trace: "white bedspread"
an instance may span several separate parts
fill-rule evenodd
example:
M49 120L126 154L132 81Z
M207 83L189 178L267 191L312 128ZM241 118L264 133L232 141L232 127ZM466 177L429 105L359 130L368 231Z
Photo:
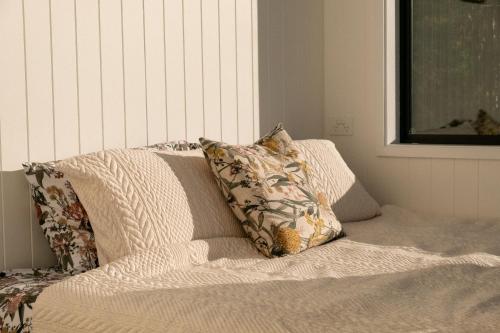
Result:
M48 332L449 332L500 332L500 245L496 244L500 235L500 221L477 222L458 220L427 221L395 207L385 207L383 216L371 221L346 225L348 237L294 256L270 260L260 256L246 239L230 238L199 241L156 248L118 260L96 270L79 275L47 288L39 297L35 305L33 324L35 333ZM476 251L466 235L457 233L454 238L438 234L462 223L471 223L470 232L476 236L482 230L484 236ZM375 230L387 230L379 236ZM434 238L441 244L427 241ZM400 230L406 230L414 235L406 234Z

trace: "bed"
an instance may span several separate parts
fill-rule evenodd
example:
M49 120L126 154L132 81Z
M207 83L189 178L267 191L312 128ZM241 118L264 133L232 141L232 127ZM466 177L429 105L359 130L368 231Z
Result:
M323 140L292 141L279 124L271 133L250 147L233 146L203 139L201 147L167 143L166 148L115 149L73 157L64 161L26 164L25 170L41 227L65 274L42 270L27 274L11 273L2 282L2 331L33 332L329 332L500 332L500 220L443 218L421 215L393 206L379 207L345 163L332 142ZM248 161L256 162L243 168Z
M382 215L370 221L343 224L348 237L295 255L274 259L263 258L246 238L223 238L200 240L153 248L127 256L94 270L53 283L43 291L34 304L33 325L38 332L263 332L499 332L500 326L500 221L426 217L392 206L384 206Z

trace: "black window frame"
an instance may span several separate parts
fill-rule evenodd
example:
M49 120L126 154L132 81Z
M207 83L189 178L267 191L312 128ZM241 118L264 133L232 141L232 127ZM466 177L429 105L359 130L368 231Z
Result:
M425 134L415 134L411 133L412 91L412 5L414 0L399 0L399 99L400 103L399 107L400 127L399 139L400 143L413 144L448 145L500 145L500 135L447 135Z

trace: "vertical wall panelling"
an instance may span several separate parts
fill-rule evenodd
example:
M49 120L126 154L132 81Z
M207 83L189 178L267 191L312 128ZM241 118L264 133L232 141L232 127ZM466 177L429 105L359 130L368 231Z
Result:
M0 239L0 269L3 270L5 269L5 241L6 236L5 231L5 221L3 193L3 171L1 166L2 164L1 141L1 122L0 125L0 230L1 234Z
M185 88L184 26L183 11L183 4L182 0L165 0L165 18L166 40L166 58L167 98L168 140L177 140L186 138L186 111Z
M236 53L236 6L234 0L219 0L220 8L220 39L221 93L222 139L227 142L232 143L237 143L239 139L238 136L238 119L239 113L238 106L237 83L237 74L236 70L237 66Z
M32 263L32 250L31 239L32 241L30 206L28 188L23 171L2 171L3 200L4 216L6 220L5 227L5 246L6 268L25 267L31 267Z
M0 13L2 14L0 21L0 45L8 45L8 47L2 47L0 54L0 112L2 123L1 133L2 151L2 164L3 170L15 170L20 168L20 162L28 160L28 146L26 98L25 63L23 1L15 0L1 1Z
M54 121L55 159L62 159L79 153L79 128L77 80L75 17L75 2L64 0L51 0L52 44L53 91L54 97L53 103Z
M166 108L165 68L165 37L163 8L163 0L144 0L144 29L145 47L147 94L148 136L148 142L151 144L165 141L167 137Z
M259 33L258 6L258 0L251 0L252 10L252 50L253 54L252 61L252 74L253 86L252 90L253 94L253 122L254 136L253 141L257 140L260 136L260 116L259 109L260 101L259 66L258 62L259 58L259 52L260 50L258 40Z
M456 216L476 218L478 215L478 178L479 170L478 161L472 160L455 160L454 177L454 200L455 214Z
M358 80L365 82L365 86L359 86L359 98L355 95L351 95L350 99L361 99L363 103L362 105L357 104L357 108L361 110L370 109L384 104L384 86L380 84L379 76L383 70L379 65L383 60L383 54L377 54L373 56L361 58L362 67L364 70ZM369 192L381 202L391 202L386 200L388 196L384 188L388 180L386 176L386 159L372 159L372 162L368 163L364 159L359 159L356 165L362 171L358 176L362 177L362 181ZM368 2L363 7L363 13L367 16L355 24L362 26L365 36L361 35L357 41L363 44L365 49L369 49L375 47L384 43L383 35L380 35L370 27L382 18L375 15L366 15L376 10L376 3ZM356 114L353 118L355 125L355 130L356 140L359 142L370 140L370 134L374 124L378 123L380 116L375 113L367 113L362 115ZM373 146L362 144L357 144L358 149L354 156L362 156L369 157L373 152ZM337 96L332 96L332 91L330 87L325 97L329 104L334 103ZM330 52L335 52L335 48L328 47L328 55L325 54L325 60L335 56ZM337 91L336 94L343 94L345 88L340 83L337 87L343 90L342 92ZM333 23L332 18L328 18L328 27ZM330 68L328 76L335 75ZM342 12L336 15L345 16ZM325 126L325 130L329 130L328 126ZM342 31L337 31L338 34L342 34ZM325 28L326 26L327 18L325 18ZM338 65L342 65L341 61ZM326 44L324 49L327 49Z
M454 204L453 200L454 186L454 167L455 161L448 159L433 159L431 169L431 206L429 211L437 215L446 216L453 216L454 212Z
M259 7L259 19L261 28L259 34L259 43L261 50L260 55L261 109L260 127L262 133L266 133L274 127L277 122L284 122L286 126L285 99L284 94L285 76L283 64L285 60L282 58L285 53L283 39L286 39L286 32L283 11L286 10L286 0L269 0L261 3ZM309 5L304 3L305 6ZM301 92L296 93L301 94Z
M285 35L280 39L281 56L283 60L280 64L284 79L281 89L284 100L284 115L286 127L294 138L301 139L322 137L323 128L324 104L323 92L324 88L324 33L325 27L323 17L325 1L319 0L310 0L306 2L299 0L286 0L280 17L274 19L283 21ZM351 31L349 35L356 39L356 31ZM363 99L358 97L356 101L363 103ZM364 10L361 5L357 15ZM363 28L364 22L360 21L359 26ZM353 16L352 20L359 20ZM307 111L307 118L303 117ZM353 75L358 74L353 71ZM362 94L361 90L358 94Z
M102 121L102 110L101 69L100 41L99 8L98 0L76 0L76 18L78 66L79 105L80 125L80 136L81 152L84 153L92 152L103 148Z
M51 1L24 0L24 20L26 72L28 131L28 136L30 151L29 159L37 161L53 160L55 157L54 122L52 66L53 61L52 50ZM29 232L23 235L25 238L29 237L30 243L31 265L33 265L34 250L33 235L32 212L29 205L25 207L16 205L16 209L23 210L20 211L29 223ZM4 184L23 184L26 189L24 201L28 202L29 192L21 172L18 178L12 175L12 183L8 182Z
M236 31L237 77L238 113L238 120L239 138L240 142L245 144L252 143L254 135L253 120L253 71L252 62L253 56L252 23L252 0L238 0L236 3Z
M478 211L479 217L491 218L496 217L497 219L500 215L500 163L499 161L490 161L484 160L479 162L478 198Z
M145 65L144 40L143 1L139 0L122 1L123 9L123 41L124 63L125 92L126 114L126 125L127 145L130 147L135 147L147 144L148 129L147 122L148 117L146 95L146 78Z
M104 149L125 147L125 117L124 94L123 60L121 0L100 0L100 33L102 80L103 127L103 131Z
M3 199L3 180L2 157L1 145L2 133L2 127L0 121L0 235L0 269L3 270L5 269L5 260L6 258L4 254L5 250L5 240L6 236L5 231L5 219ZM1 61L0 64L1 66Z
M431 206L431 159L409 159L409 176L408 181L409 203L408 208L422 212L428 211Z
M196 141L199 137L199 133L203 133L205 112L204 114L203 67L202 20L202 7L201 0L184 0L184 7L183 11L184 19L184 36L185 58L185 74L186 96L186 107L187 141Z
M2 1L0 8L2 16L0 20L0 45L9 45L0 51L0 79L1 145L1 181L2 221L3 263L6 268L18 265L31 266L31 257L29 204L27 199L28 187L20 172L6 172L6 170L19 170L22 162L28 160L29 156L28 136L27 125L28 121L27 116L25 44L24 2L16 0Z
M36 161L54 160L58 157L55 137L56 131L55 96L55 85L54 74L55 72L60 80L61 66L54 72L53 34L53 16L60 11L60 3L55 1L55 12L52 8L52 1L25 0L25 27L26 61L27 95L28 125L29 132L30 159ZM18 221L29 221L29 233L25 233L18 236L24 238L30 237L31 266L43 263L52 264L50 251L36 220L36 215L30 202L30 191L26 189L25 198L19 197L20 201L14 207L19 215ZM28 188L22 172L16 172L16 175L12 174L12 186L18 186ZM58 92L58 101L64 105L65 97ZM58 28L56 38L65 37ZM75 137L75 133L69 133L69 143ZM64 25L58 15L55 23ZM76 111L73 104L68 111L71 117L71 110ZM14 262L10 267L22 265ZM74 70L68 74L75 75ZM75 32L70 27L69 32ZM59 65L68 65L63 62ZM44 258L50 259L45 262ZM73 83L75 78L71 77ZM60 56L59 49L57 55ZM64 146L66 151L68 146Z
M221 105L220 96L221 98L220 82L219 43L219 0L201 0L202 10L202 23L203 43L202 47L203 53L203 68L204 116L204 135L209 138L216 139L221 139L221 113L220 109Z
M29 132L30 159L35 160L47 160L54 159L54 139L53 141L54 129L52 83L52 65L50 3L49 0L24 0L25 37L26 59L27 94L28 126L31 130Z
M259 67L259 99L260 109L263 114L260 118L260 122L262 122L259 127L263 133L268 126L268 116L276 114L269 111L271 102L270 89L270 59L269 54L270 44L269 27L268 29L269 21L270 1L260 1L257 10L258 19L259 23L257 28L258 30L258 37L259 51L258 55Z
M1 0L0 5L0 123L0 269L53 265L55 260L39 226L21 164L25 161L47 161L100 150L106 148L135 147L151 143L188 138L193 141L204 135L217 139L222 138L230 142L251 142L259 133L259 88L257 0L83 0Z
M341 99L362 105L364 100L358 83L351 92L351 84L363 71L363 63L354 63L359 59L365 58L357 54L346 56L336 48L332 48L332 54L324 54L324 30L344 36L345 29L337 28L332 31L323 18L325 8L335 5L338 18L329 20L340 26L342 21L350 18L352 25L356 25L356 29L350 29L348 39L353 39L346 47L350 47L358 41L364 26L364 20L360 18L364 8L355 1L357 7L352 9L354 16L343 15L343 4L333 0L326 1L320 0L268 0L259 2L258 10L259 14L260 96L261 113L260 124L262 133L269 131L279 122L283 122L290 134L296 139L321 138L323 133L325 72L325 58L336 59L335 69L340 68L343 73L337 73L340 81L347 81L348 88L339 85L338 89L332 89L329 93L331 100L335 100L336 95L341 95L341 91L346 93ZM353 78L342 76L352 70Z
M409 185L409 158L399 158L397 159L384 159L386 171L388 175L391 175L389 181L388 177L385 177L384 188L386 202L404 207L408 207L410 201L410 197L408 189Z

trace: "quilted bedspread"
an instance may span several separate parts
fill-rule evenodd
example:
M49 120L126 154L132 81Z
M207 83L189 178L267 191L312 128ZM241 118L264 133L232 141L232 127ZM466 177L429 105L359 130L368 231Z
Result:
M292 256L276 259L267 259L261 256L246 239L232 238L204 240L155 248L123 258L97 269L65 280L49 287L39 296L34 309L33 327L35 333L48 332L500 332L500 221L473 221L450 219L425 219L395 207L384 207L382 216L371 221L344 224L348 237Z

